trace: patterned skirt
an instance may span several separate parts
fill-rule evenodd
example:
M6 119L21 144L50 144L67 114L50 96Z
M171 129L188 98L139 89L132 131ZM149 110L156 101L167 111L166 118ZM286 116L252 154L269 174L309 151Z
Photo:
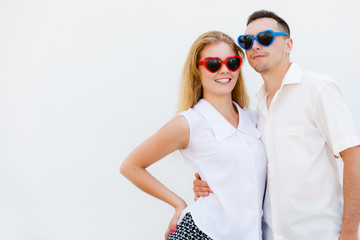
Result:
M195 224L190 213L191 212L188 212L177 226L176 230L174 233L170 233L167 239L168 240L212 240L212 239L199 229Z

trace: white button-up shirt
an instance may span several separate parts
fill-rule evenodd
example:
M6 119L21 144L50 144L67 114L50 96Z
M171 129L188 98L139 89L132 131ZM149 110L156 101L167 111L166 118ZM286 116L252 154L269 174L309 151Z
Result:
M267 152L268 162L268 176L267 187L264 205L264 240L333 240L338 239L342 222L343 198L337 165L334 155L350 147L360 145L360 141L357 135L355 127L338 85L326 75L304 72L293 62L284 79L280 88L276 93L268 110L266 103L267 93L263 85L258 94L258 112L260 116L258 128L263 134L262 138Z
M182 216L190 211L196 226L214 240L261 240L261 229L262 207L266 176L266 154L261 138L261 134L256 127L258 116L256 112L242 109L235 103L239 116L239 122L236 129L206 100L201 99L194 107L181 113L188 121L190 128L190 137L188 148L180 150L183 155L193 166L200 175L209 185L213 192L209 197L201 198L184 210Z

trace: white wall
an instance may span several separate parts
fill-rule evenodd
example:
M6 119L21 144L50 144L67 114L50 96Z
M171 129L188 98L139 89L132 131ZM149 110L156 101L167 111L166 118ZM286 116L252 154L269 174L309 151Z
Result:
M94 239L161 239L173 213L172 208L134 188L118 171L121 162L132 149L174 116L181 70L187 53L192 43L202 32L219 29L235 38L244 31L247 17L255 10L268 9L275 11L289 23L294 41L292 59L305 69L329 73L341 84L356 124L360 126L359 94L360 18L354 0L289 1L285 0L242 1L186 0L181 1L147 0L120 1L112 0L75 0L51 1L1 0L0 5L0 226L0 239L23 240ZM179 154L173 154L150 168L151 172L190 203L193 197L192 188L193 170L184 163ZM252 101L252 108L256 105L254 95L262 83L261 78L245 63L244 74Z

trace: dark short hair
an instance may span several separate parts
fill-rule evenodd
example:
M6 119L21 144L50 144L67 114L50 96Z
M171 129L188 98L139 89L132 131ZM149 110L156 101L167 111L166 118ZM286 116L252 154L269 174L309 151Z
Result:
M267 10L258 10L260 11L256 11L250 15L248 19L247 24L248 25L252 22L258 19L263 18L271 18L277 21L281 28L282 28L281 30L288 34L289 38L290 36L290 29L288 25L285 21L285 20L280 17L275 13L271 11Z

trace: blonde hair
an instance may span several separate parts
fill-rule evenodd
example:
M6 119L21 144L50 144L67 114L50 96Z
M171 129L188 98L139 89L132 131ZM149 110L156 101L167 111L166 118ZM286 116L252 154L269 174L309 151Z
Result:
M192 45L188 54L184 67L182 77L178 107L177 112L184 111L195 106L198 101L203 97L203 92L201 83L200 74L197 64L200 60L200 55L205 46L209 44L220 42L224 42L228 44L234 51L237 55L241 56L244 64L244 53L241 49L234 41L231 37L221 32L217 31L210 31L201 35ZM232 100L236 102L241 108L248 108L249 100L244 81L240 70L237 82L232 92Z

